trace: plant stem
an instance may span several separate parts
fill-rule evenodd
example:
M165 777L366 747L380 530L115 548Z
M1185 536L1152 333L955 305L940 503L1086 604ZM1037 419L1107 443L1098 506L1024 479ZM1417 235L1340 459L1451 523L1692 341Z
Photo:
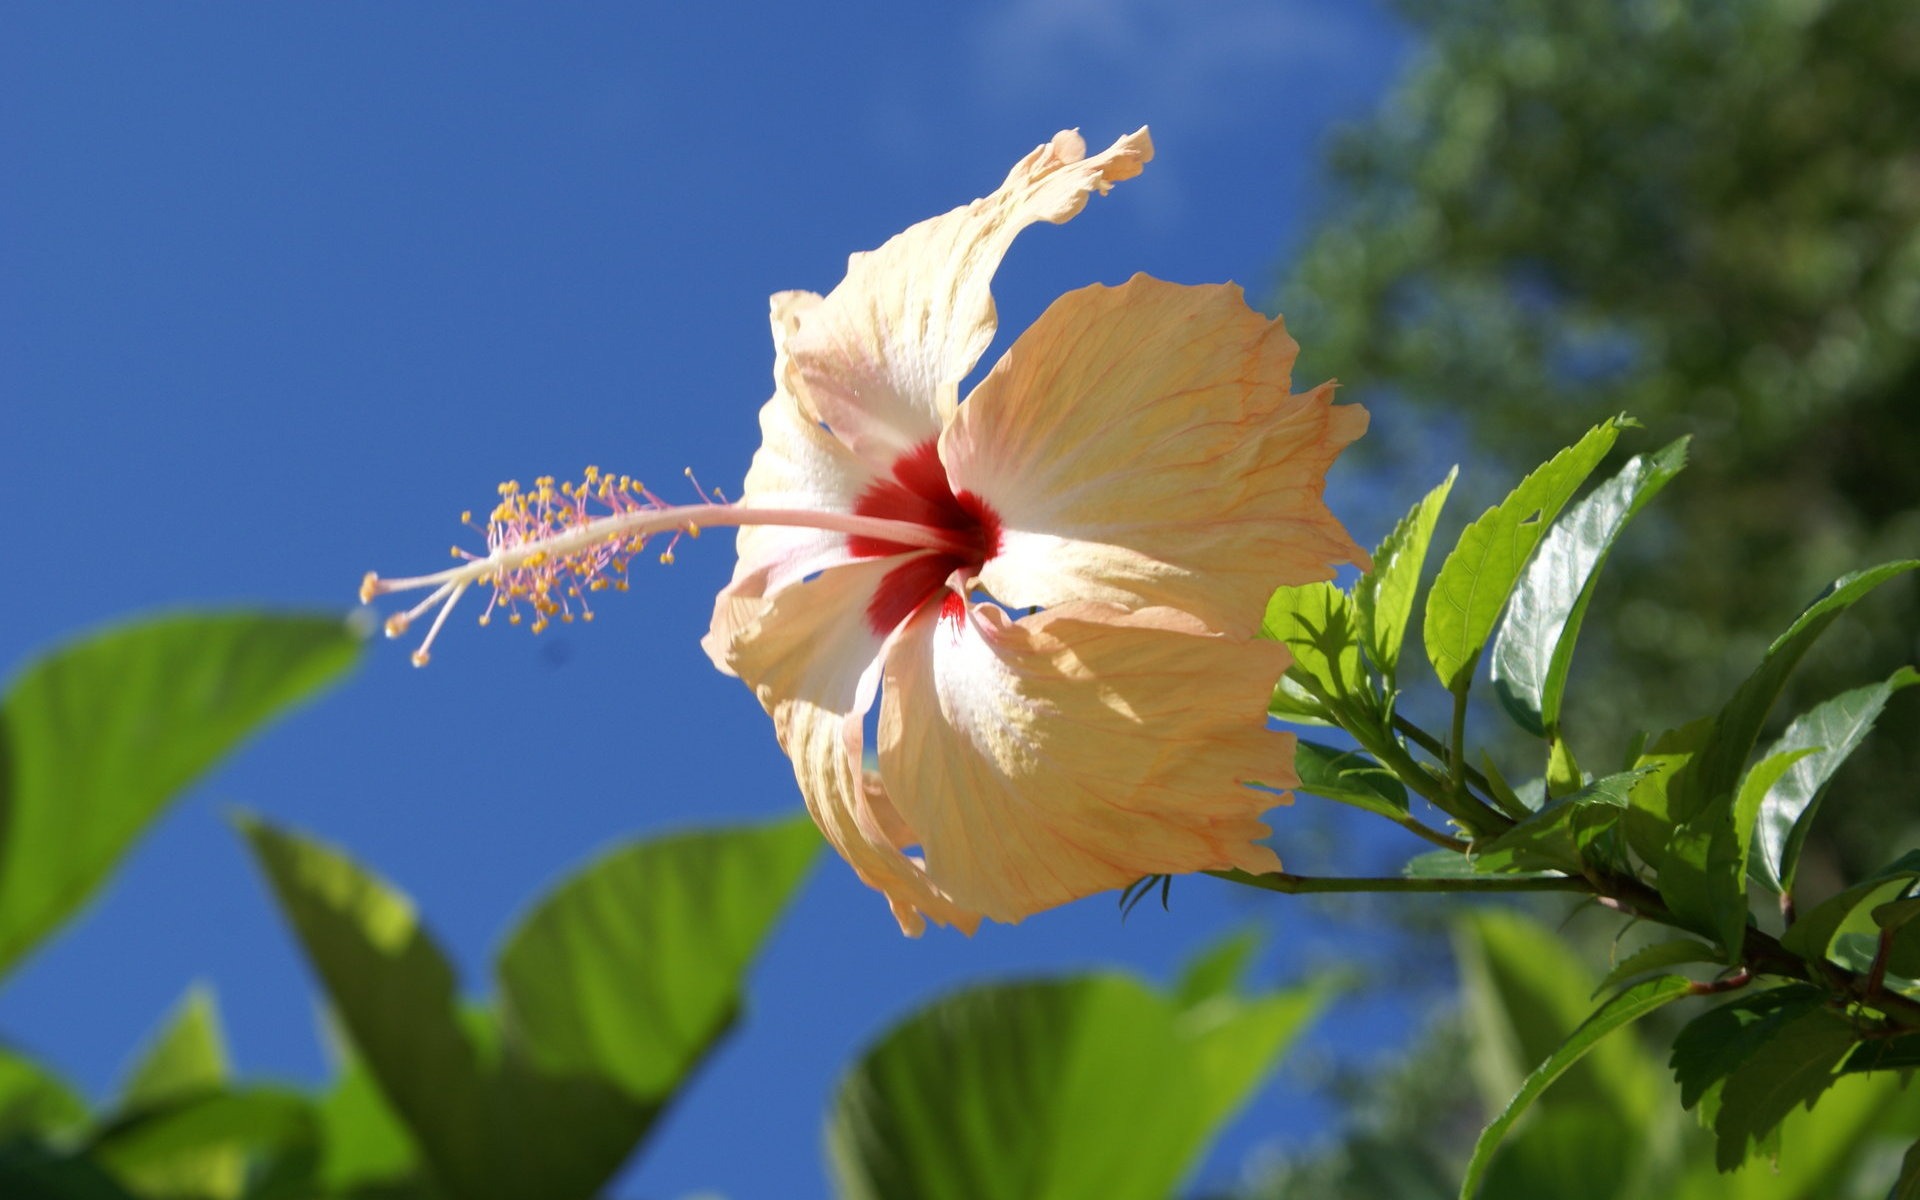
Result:
M1464 892L1495 893L1565 891L1586 891L1589 885L1577 877L1538 877L1528 878L1490 875L1485 877L1316 877L1277 872L1256 875L1237 870L1205 872L1213 877L1248 886L1285 894L1379 892L1388 893L1409 893Z

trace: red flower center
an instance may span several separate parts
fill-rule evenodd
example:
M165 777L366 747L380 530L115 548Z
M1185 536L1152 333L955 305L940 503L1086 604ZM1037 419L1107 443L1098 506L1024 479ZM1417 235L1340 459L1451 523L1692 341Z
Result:
M937 440L929 439L895 461L889 478L876 481L861 494L853 508L856 515L911 522L946 533L957 548L952 551L929 551L877 538L856 535L849 538L850 552L859 559L920 552L887 573L866 609L870 628L884 637L938 593L955 570L977 571L999 550L1002 526L998 514L982 499L968 491L953 491L938 453Z

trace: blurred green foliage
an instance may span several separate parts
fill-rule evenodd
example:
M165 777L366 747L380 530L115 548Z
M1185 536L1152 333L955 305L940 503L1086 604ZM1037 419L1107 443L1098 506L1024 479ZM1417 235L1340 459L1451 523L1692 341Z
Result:
M1324 221L1288 267L1278 304L1304 345L1303 370L1339 376L1387 417L1369 440L1377 461L1432 472L1433 439L1459 427L1518 467L1540 460L1605 414L1628 410L1658 430L1693 433L1695 466L1663 518L1665 535L1622 557L1608 585L1629 595L1595 630L1602 652L1586 656L1581 718L1614 740L1577 749L1614 758L1632 731L1659 728L1718 703L1771 634L1770 625L1851 565L1910 555L1920 540L1920 7L1909 0L1626 0L1595 5L1538 0L1400 0L1398 7L1427 43L1425 55L1378 117L1338 138L1330 161L1336 187ZM1789 700L1792 712L1920 652L1920 588L1905 580L1866 626L1832 642ZM1848 769L1880 794L1904 794L1920 763L1920 704L1890 706L1886 730ZM1892 814L1858 808L1832 826L1853 872L1872 867Z
M1713 1136L1679 1106L1680 1092L1650 1038L1616 1032L1545 1094L1495 1157L1480 1194L1486 1200L1531 1200L1543 1196L1604 1200L1879 1200L1900 1171L1901 1152L1920 1119L1920 1090L1906 1087L1896 1071L1847 1075L1835 1082L1816 1108L1791 1113L1762 1153L1733 1174L1720 1173ZM1351 1122L1342 1137L1270 1167L1260 1181L1239 1193L1240 1200L1309 1196L1317 1200L1453 1200L1477 1124L1499 1110L1533 1065L1546 1058L1589 1010L1598 977L1564 931L1508 909L1465 913L1456 925L1455 945L1462 976L1462 1010L1419 1040L1406 1059L1346 1080ZM1707 1001L1683 1002L1681 1017L1694 1016Z

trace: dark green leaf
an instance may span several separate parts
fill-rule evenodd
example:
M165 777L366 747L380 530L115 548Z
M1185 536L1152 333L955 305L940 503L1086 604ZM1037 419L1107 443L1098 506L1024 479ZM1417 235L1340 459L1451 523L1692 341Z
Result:
M1207 1141L1325 1002L1321 989L1308 988L1247 999L1222 996L1191 1010L1122 976L1090 976L1060 981L974 988L926 1008L884 1036L841 1083L829 1121L828 1146L841 1194L852 1200L1068 1200L1161 1200L1174 1192Z
M237 613L154 618L93 635L34 662L16 679L0 710L0 975L80 907L162 808L214 762L265 721L339 676L356 660L359 642L338 618Z
M1822 1006L1828 998L1823 990L1806 985L1792 984L1785 986L1740 992L1733 1000L1710 1009L1694 1018L1674 1037L1669 1062L1681 1090L1681 1104L1692 1110L1706 1100L1735 1069L1763 1048L1778 1027Z
M1690 937L1679 937L1651 944L1629 955L1614 966L1595 990L1594 995L1641 975L1679 965L1715 963L1722 961L1722 955L1713 947Z
M1419 586L1421 572L1436 522L1458 474L1457 466L1450 470L1445 480L1417 503L1372 553L1372 567L1357 581L1353 593L1366 652L1382 674L1392 681L1396 673L1401 647Z
M136 1200L133 1194L125 1190L98 1165L80 1156L68 1155L34 1142L0 1143L0 1196L19 1197L23 1200Z
M1812 749L1818 752L1800 761L1770 789L1761 805L1757 833L1759 853L1754 860L1754 876L1777 891L1791 889L1800 850L1815 814L1825 784L1866 737L1892 693L1920 681L1920 672L1904 667L1885 682L1844 693L1817 706L1797 718L1768 752L1769 756L1796 749Z
M1423 628L1426 652L1443 686L1455 691L1469 678L1524 565L1555 516L1610 449L1626 422L1618 417L1595 427L1582 439L1530 474L1507 498L1469 525L1441 568L1427 600Z
M1815 1100L1834 1082L1839 1066L1855 1045L1857 1034L1849 1020L1825 1007L1807 1010L1769 1029L1770 1036L1726 1076L1714 1125L1716 1136L1716 1164L1725 1172L1745 1162L1750 1147L1771 1133L1794 1108L1802 1105L1811 1108Z
M1888 1200L1920 1200L1920 1142L1916 1142L1907 1149L1903 1158L1900 1173L1895 1186L1889 1196Z
M1563 799L1551 802L1539 812L1493 838L1473 845L1474 870L1483 873L1506 873L1510 870L1558 870L1571 873L1580 873L1590 845L1625 815L1629 792L1642 773L1633 770L1604 778Z
M1562 699L1574 649L1599 572L1628 521L1685 466L1687 439L1683 438L1654 453L1632 458L1617 476L1600 485L1553 523L1521 576L1491 651L1490 676L1499 700L1516 721L1535 735L1548 736L1558 729Z
M1260 637L1285 644L1294 656L1292 671L1306 673L1331 695L1338 697L1359 693L1364 688L1354 607L1349 596L1329 582L1277 588L1269 599L1259 633Z
M1649 1134L1643 1126L1622 1121L1616 1112L1588 1105L1566 1105L1536 1109L1522 1136L1511 1138L1493 1159L1485 1177L1484 1194L1490 1197L1566 1200L1620 1200L1637 1194L1624 1190L1632 1183Z
M88 1115L85 1103L74 1089L45 1068L13 1050L0 1048L0 1144L26 1134L57 1135L84 1123Z
M1786 632L1772 643L1760 665L1741 685L1716 718L1708 742L1677 778L1672 791L1674 820L1684 822L1709 804L1730 796L1770 709L1792 671L1819 635L1850 607L1883 583L1919 566L1920 560L1903 560L1842 576L1800 614Z
M1405 816L1409 810L1406 789L1390 772L1360 751L1344 751L1302 739L1296 745L1295 768L1300 781L1297 789L1392 818Z
M1510 1129L1542 1093L1609 1034L1656 1009L1690 993L1691 983L1681 976L1666 976L1643 982L1620 993L1596 1010L1562 1045L1526 1078L1517 1094L1479 1137L1469 1162L1460 1193L1462 1200L1472 1200L1494 1153Z
M736 1018L746 970L817 855L822 840L811 822L803 818L760 827L690 833L623 846L574 875L538 905L502 949L498 964L502 1010L509 1034L543 1073L564 1077L592 1077L616 1085L637 1102L659 1102L670 1096Z

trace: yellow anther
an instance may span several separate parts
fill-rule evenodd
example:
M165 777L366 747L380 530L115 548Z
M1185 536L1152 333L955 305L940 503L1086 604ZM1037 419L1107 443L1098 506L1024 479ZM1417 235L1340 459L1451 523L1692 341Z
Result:
M523 619L521 614L514 612L509 615L509 623L516 626L521 624Z
M674 557L671 551L667 551L662 553L659 557L659 561L664 565L672 565L674 561Z
M405 633L410 624L410 618L403 612L389 617L384 624L385 635L390 639L398 637Z
M450 553L451 557L458 559L463 557L463 553L462 548L456 545L450 548Z
M362 604L370 603L375 596L381 594L377 573L369 571L364 577L359 592L359 599Z
M483 627L489 626L491 619L490 614L483 613L478 619L478 624Z
M470 510L463 510L461 517L462 524L470 523L472 520L472 514Z
M582 620L589 623L594 620L594 614L590 611L582 613Z
M422 649L413 652L411 659L413 665L417 667L425 667L430 662L430 656L426 650Z
M561 613L561 619L563 623L571 624L574 620L574 614L570 612Z
M697 539L700 535L700 528L697 523L689 522L686 527L686 531L689 537Z

